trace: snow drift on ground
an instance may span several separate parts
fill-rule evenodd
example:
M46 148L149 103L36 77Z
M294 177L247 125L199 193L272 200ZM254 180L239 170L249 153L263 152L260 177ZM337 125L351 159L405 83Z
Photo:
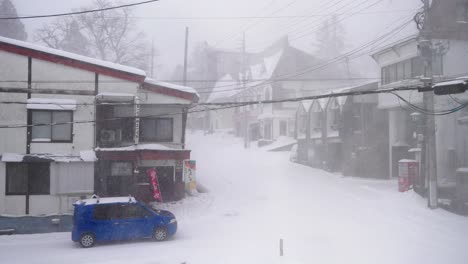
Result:
M343 177L289 162L289 154L284 152L269 152L256 148L245 150L241 139L236 139L229 135L203 135L199 133L187 133L193 158L197 160L197 178L210 192L187 198L183 201L160 206L174 212L179 219L179 231L172 240L160 243L143 241L107 244L84 250L71 242L69 233L5 236L0 237L0 263L102 263L109 264L132 263L198 263L202 264L219 263L424 263L466 263L468 256L466 245L468 230L467 218L441 210L427 210L426 201L413 193L397 193L397 181L370 180ZM279 238L284 239L284 258L279 257Z

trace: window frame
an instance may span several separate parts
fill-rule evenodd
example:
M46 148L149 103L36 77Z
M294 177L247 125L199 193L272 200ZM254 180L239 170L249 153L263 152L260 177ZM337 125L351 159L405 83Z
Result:
M142 118L140 124L140 133L139 138L140 136L141 141L146 142L153 142L166 143L170 143L174 142L174 118L161 118L157 117L159 118ZM171 135L169 140L169 138L165 139L159 139L155 136L150 138L145 138L143 134L144 126L144 121L146 120L150 120L154 122L155 122L158 120L170 120L171 122Z
M30 164L37 164L37 163L15 162L7 162L5 168L5 195L7 196L30 195L50 195L51 191L50 192L51 184L50 163L46 162L40 163L43 164L48 164L48 172L49 170L48 176L49 180L48 185L48 191L46 192L41 192L35 193L31 192L31 188L30 187L31 181ZM23 164L27 166L26 188L26 192L10 192L8 188L9 184L9 164Z
M50 141L34 141L33 136L33 129L30 130L31 135L28 139L28 143L73 143L74 133L73 134L74 128L74 111L72 110L54 110L30 109L28 110L29 112L31 117L30 121L30 125L33 125L32 117L33 117L34 112L46 112L50 114L51 116L51 122L54 123L53 117L53 113L56 112L64 112L69 113L71 117L70 122L70 127L71 125L70 132L70 140L54 140L53 137L53 125L47 126L44 127L49 127L50 131Z

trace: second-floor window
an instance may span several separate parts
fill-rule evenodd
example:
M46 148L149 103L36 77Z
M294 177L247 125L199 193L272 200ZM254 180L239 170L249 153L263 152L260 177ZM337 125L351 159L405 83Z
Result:
M410 59L393 64L386 66L382 68L382 84L388 84L400 81L418 78L424 75L424 63L420 57L417 57ZM433 75L443 75L443 70L442 63L443 63L441 55L436 55L433 59Z
M173 118L142 118L140 126L140 137L142 141L155 142L173 142Z
M73 111L53 111L35 110L31 110L32 121L31 142L72 142L72 131Z

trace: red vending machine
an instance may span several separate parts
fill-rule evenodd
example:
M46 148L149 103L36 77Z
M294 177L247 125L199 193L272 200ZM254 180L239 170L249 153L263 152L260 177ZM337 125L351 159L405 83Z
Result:
M400 192L405 192L413 188L413 183L418 174L419 163L417 161L413 160L400 160L399 163L399 171L398 188Z

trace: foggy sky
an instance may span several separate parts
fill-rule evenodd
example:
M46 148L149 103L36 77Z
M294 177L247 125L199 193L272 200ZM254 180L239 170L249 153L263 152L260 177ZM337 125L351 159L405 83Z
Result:
M307 37L292 41L292 45L311 53L314 51L314 30L307 29L318 25L326 16L313 17L298 25L287 26L302 18L254 19L228 19L224 20L216 19L154 19L154 17L226 17L267 16L292 2L288 8L274 14L274 16L308 15L313 14L333 13L339 7L352 2L356 3L361 1L351 0L345 0L337 6L325 10L318 8L324 5L330 5L339 1L317 0L206 0L160 0L162 1L141 6L134 7L134 16L138 18L138 26L147 34L149 42L154 39L156 49L160 52L157 64L162 65L157 76L161 78L167 78L175 65L183 63L184 29L187 25L190 29L190 44L205 41L220 48L231 49L239 49L241 44L242 28L249 24L257 23L246 31L246 37L247 51L259 51L276 39L288 33L291 38L310 33ZM357 47L361 44L374 38L391 22L403 17L407 17L422 4L419 0L384 0L375 6L342 22L347 32L346 38L349 48ZM13 0L20 15L31 15L67 12L74 8L89 4L92 0L68 0L64 1L50 0L35 1L31 0ZM48 19L23 20L29 34L29 41L32 41L32 36L35 29L42 24L51 21ZM362 64L364 72L373 70L373 65L367 62ZM400 34L407 35L416 27L412 25ZM359 10L378 0L372 0L357 8ZM116 1L116 3L132 3L140 0ZM348 8L344 8L336 13L341 13Z

